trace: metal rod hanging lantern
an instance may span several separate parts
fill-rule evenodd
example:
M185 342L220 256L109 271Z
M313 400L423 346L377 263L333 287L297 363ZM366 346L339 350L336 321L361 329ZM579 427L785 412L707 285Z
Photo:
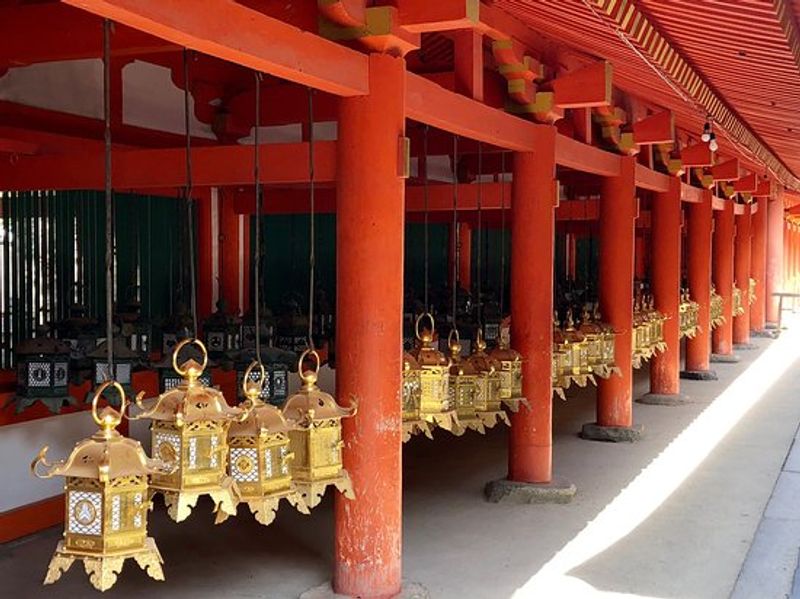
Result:
M295 456L290 449L289 432L296 429L296 424L286 419L279 408L264 402L262 391L268 376L267 369L260 363L254 360L245 371L241 386L248 412L246 419L231 424L228 434L228 471L238 487L240 501L247 504L256 521L266 526L273 522L281 500L285 499L294 507L303 513L309 513L292 480L290 465ZM217 523L226 520L230 515L220 510L217 517Z
M510 420L502 408L501 385L501 376L502 364L486 353L486 344L480 327L476 334L476 338L472 353L466 361L477 373L476 386L477 384L476 402L475 406L477 416L487 428L492 428L498 421L510 426Z
M712 330L724 324L726 320L724 314L724 298L718 294L714 285L712 283L711 290L710 313L710 325Z
M296 422L296 427L288 431L290 442L290 450L294 455L291 465L292 478L303 502L309 509L318 505L327 487L333 485L348 499L355 499L349 476L342 463L342 445L341 418L354 416L357 410L357 404L354 397L350 408L340 407L331 395L319 389L317 383L320 365L320 356L315 350L306 349L298 361L298 371L302 384L300 390L288 399L283 408L283 415L287 421ZM311 357L315 362L314 371L303 371L305 357Z
M97 388L92 399L92 417L100 429L93 436L77 443L68 459L51 464L46 461L47 447L43 447L31 465L32 473L40 478L65 477L65 501L66 513L63 540L59 541L48 568L44 584L51 584L59 580L76 560L82 561L91 584L99 591L105 591L114 585L125 561L131 557L153 580L164 580L161 556L152 537L147 537L147 516L150 505L148 497L148 476L168 474L175 466L160 459L149 459L138 441L124 437L116 430L126 406L125 391L116 381L107 381ZM98 400L111 388L119 394L120 411L107 407L98 412Z
M66 342L46 337L36 337L19 343L15 350L17 366L17 386L14 400L17 414L30 407L38 401L45 405L53 413L59 413L64 405L73 405L77 402L69 393L70 353L72 348Z
M404 352L403 359L402 388L402 396L403 442L407 442L414 435L422 433L429 439L433 438L430 424L421 418L422 382L422 375L423 369L415 357L410 352Z
M456 412L460 425L467 429L475 430L482 434L486 433L483 420L477 414L477 406L480 402L479 395L481 390L478 385L478 373L474 366L461 357L462 347L457 329L452 328L448 338L448 345L450 353L449 384L449 392L450 402Z
M151 486L152 493L162 493L171 519L179 522L187 518L201 495L208 495L214 500L216 512L221 511L228 515L235 515L238 499L235 484L227 473L226 460L228 454L227 435L230 424L247 416L246 410L229 406L220 390L203 385L199 380L207 365L207 351L200 340L183 340L173 353L173 368L184 379L180 385L152 399L142 401L137 396L137 404L143 412L132 419L151 419L151 436L153 453L166 461L175 461L178 466L174 473L153 475ZM191 343L196 344L204 356L201 364L190 358L179 365L179 355L182 348Z
M507 406L514 412L518 411L520 403L528 404L522 393L522 355L510 347L510 337L509 328L501 325L499 329L497 346L489 352L489 357L499 363L500 393L501 402Z

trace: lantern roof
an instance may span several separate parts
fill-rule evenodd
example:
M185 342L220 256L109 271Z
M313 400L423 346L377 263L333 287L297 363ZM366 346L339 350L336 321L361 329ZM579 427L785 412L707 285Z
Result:
M245 412L241 408L229 406L221 391L216 388L206 386L196 381L191 381L184 379L180 385L156 397L138 403L143 412L136 418L145 418L160 421L176 422L181 424L202 421L227 421L239 419ZM186 370L197 367L201 375L202 371L199 364L193 360L189 359L182 365L182 369Z
M288 398L283 407L283 415L286 419L307 424L316 421L353 416L357 410L357 404L354 398L350 407L339 406L333 396L321 390L317 385L319 366L319 356L315 350L306 350L299 360L300 377L303 383L299 391ZM316 366L314 370L302 370L303 361L308 354L316 358Z
M131 350L126 344L123 339L115 338L113 341L113 353L115 359L131 360L135 360L139 358L139 354ZM88 358L99 359L103 359L107 357L107 341L103 341L91 352L87 356Z
M496 358L486 353L487 346L480 329L478 329L476 341L471 354L466 360L477 372L495 372L500 370L500 364Z
M403 357L403 367L404 371L416 371L421 370L421 366L417 360L412 354L408 352L404 352Z
M458 339L457 333L454 337L451 333L451 337L449 340L450 360L451 364L450 369L450 374L462 376L465 375L477 375L478 372L474 365L468 360L464 360L460 357L462 346Z
M28 355L51 354L70 354L71 348L69 344L60 340L48 337L36 337L19 342L16 347L16 353L21 356Z
M229 437L248 437L257 436L263 433L272 434L285 433L296 428L296 423L286 418L281 410L277 407L259 400L259 402L249 413L247 417L244 421L234 421L229 430Z

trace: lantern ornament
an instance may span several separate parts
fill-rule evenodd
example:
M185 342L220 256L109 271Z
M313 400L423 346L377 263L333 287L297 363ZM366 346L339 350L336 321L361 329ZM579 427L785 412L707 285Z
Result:
M647 322L649 323L650 331L649 337L651 349L651 355L662 353L667 349L667 345L664 339L663 324L668 318L663 314L654 308L654 297L648 294L643 301L643 306Z
M529 407L527 400L522 394L522 356L510 347L510 335L508 327L502 326L499 329L497 346L489 352L489 357L499 364L500 394L501 402L510 408L512 412L517 412L521 403Z
M458 436L465 432L460 424L449 393L449 376L450 360L434 345L435 323L433 316L427 312L418 316L415 323L415 332L418 344L409 354L419 367L419 403L412 405L408 411L404 413L404 420L425 422L432 427L440 427ZM427 317L430 321L430 329L420 329L421 321Z
M724 298L716 292L715 286L712 283L710 306L710 325L712 330L722 325L726 320L724 316Z
M91 583L97 590L104 591L114 585L125 561L130 557L154 580L164 580L161 556L153 539L147 536L148 476L168 474L175 466L161 460L148 458L138 441L124 437L116 430L126 405L125 392L117 381L107 381L97 388L92 401L92 417L100 428L93 436L78 443L68 459L51 464L46 461L47 446L43 447L31 465L32 474L40 478L65 477L66 520L63 540L59 542L49 565L44 584L55 584L76 560L81 560ZM113 388L119 394L121 405L119 412L108 406L98 413L98 402L105 392Z
M173 473L153 475L151 482L151 493L162 493L171 519L179 522L187 518L201 495L209 495L215 503L215 512L221 511L228 515L235 515L238 501L237 491L232 478L227 474L226 459L228 455L227 434L232 422L244 419L248 415L245 410L229 406L220 390L203 385L199 380L207 366L208 356L204 344L196 339L187 339L178 344L173 355L173 367L184 379L180 385L152 399L143 402L137 396L137 406L143 411L132 419L151 419L151 434L153 453L166 461L176 461L177 467ZM191 342L202 351L202 364L190 359L178 366L180 350Z
M299 391L288 399L283 408L283 415L285 419L296 423L295 427L287 431L290 439L289 450L294 456L290 467L292 479L304 503L309 509L317 506L328 486L333 485L348 499L355 499L349 475L342 465L342 449L341 418L354 416L358 406L353 397L351 408L340 407L331 395L320 390L317 384L320 362L319 354L314 350L307 348L300 357L298 364L298 373L303 384ZM316 363L313 371L303 371L305 357L312 357Z
M584 306L578 331L583 335L587 345L588 360L592 373L604 379L608 379L613 374L621 375L621 371L615 362L615 339L616 335L610 327L601 322L598 311L593 316L589 311L588 306Z
M86 356L92 360L93 383L99 385L109 380L115 380L122 386L128 396L134 396L132 385L132 375L134 367L139 361L139 355L128 347L124 340L119 338L113 338L113 353L114 357L113 372L109 370L107 340L103 340L94 351ZM85 397L88 402L91 398L91 392ZM106 399L114 402L108 396Z
M734 317L737 317L743 315L745 311L742 295L742 291L738 287L734 286L733 293L733 313Z
M245 419L231 424L228 434L228 472L237 485L240 501L247 504L257 521L264 526L273 523L281 499L286 499L290 504L303 513L310 513L298 493L292 481L290 465L295 456L289 449L289 432L295 428L294 423L286 420L279 408L263 401L262 389L268 377L265 365L255 361L250 364L243 377L242 386L248 413ZM220 510L217 515L217 523L226 520L230 515Z
M290 370L296 358L294 353L274 347L265 347L260 349L261 358L259 362L265 371L266 377L261 383L261 400L281 407L288 397L288 379ZM246 397L244 384L245 374L248 370L254 383L259 381L259 373L249 368L253 361L257 361L256 356L257 352L253 349L244 349L237 354L234 364L237 374L237 387L239 391L239 399L244 401Z
M647 316L642 308L641 300L637 298L634 305L633 320L633 339L632 362L632 367L638 369L653 355L650 339L650 325Z
M553 340L552 351L553 361L552 368L553 390L563 399L565 399L564 391L571 386L572 380L573 351L569 345L560 324L557 313L554 313L553 326Z
M757 297L756 291L757 287L757 281L753 278L749 278L748 295L749 305L755 304Z
M562 365L563 375L581 387L585 387L588 382L596 383L589 361L588 344L584 336L575 329L571 309L568 309L564 329L558 328L558 320L555 321L554 337L555 349L567 355ZM569 383L560 386L564 388L569 388Z
M694 338L699 330L699 304L691 299L688 291L684 290L681 296L681 302L679 306L679 324L681 338Z
M471 363L461 357L462 347L457 329L453 328L448 337L448 346L450 353L449 384L449 391L450 403L455 409L460 425L465 428L475 430L481 434L485 433L484 421L477 414L477 406L480 401L478 397L480 390L478 386L478 372Z
M487 346L480 327L477 331L472 353L466 361L477 372L475 407L477 416L487 428L492 428L497 422L502 422L509 426L511 423L502 407L501 388L501 364L486 353Z
M177 341L172 348L160 361L152 363L151 366L158 372L159 378L159 388L162 393L173 389L179 386L185 379L177 373L173 367L173 357L174 349L177 345ZM185 345L182 350L185 356L194 360L198 363L202 361L202 352L193 345ZM209 369L217 365L210 359L206 369L198 379L199 384L209 387L212 386L212 377Z
M422 390L422 368L417 360L409 352L404 352L403 359L402 388L402 416L403 422L402 439L404 443L410 440L413 435L422 434L433 440L431 425L426 421L420 418L420 410Z
M69 363L71 347L68 343L47 337L37 337L20 342L16 349L17 371L17 388L14 400L17 414L40 400L52 413L58 413L65 404L74 405L77 401L70 396L68 387L70 370Z

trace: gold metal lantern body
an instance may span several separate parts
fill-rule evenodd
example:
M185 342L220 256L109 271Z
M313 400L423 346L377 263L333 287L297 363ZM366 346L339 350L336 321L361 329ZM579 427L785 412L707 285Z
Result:
M690 298L688 291L684 291L681 298L681 302L679 306L680 324L680 334L681 338L694 338L699 330L699 304Z
M645 300L644 307L645 315L650 328L649 338L652 355L663 352L668 348L664 338L663 324L668 318L663 314L654 308L654 299L651 295Z
M570 387L572 382L572 377L574 354L556 317L553 322L553 344L552 348L553 362L553 386L559 396L564 397L564 391Z
M710 307L710 325L712 330L715 329L725 323L724 310L724 298L716 292L715 288L712 284Z
M500 362L496 360L486 353L486 343L479 327L472 352L466 361L477 373L476 383L477 387L475 402L476 415L483 423L485 427L492 428L496 423L501 422L510 426L510 422L506 413L502 408Z
M756 291L757 287L757 282L755 278L750 278L748 288L748 297L749 305L755 304L757 297Z
M582 313L580 326L578 331L586 341L588 362L592 373L600 378L607 379L613 374L621 373L615 362L615 340L616 336L613 330L602 322L599 317L599 311L592 315L586 306Z
M554 334L554 340L557 350L564 352L569 357L564 366L568 369L567 377L581 387L585 387L588 382L596 383L589 360L588 343L584 336L579 332L575 328L571 310L568 310L563 330L558 328L559 335Z
M457 330L452 329L448 341L448 348L450 353L449 388L450 403L455 408L459 424L466 429L475 430L481 434L485 433L485 427L483 421L477 414L477 406L481 401L478 397L480 392L478 371L466 360L461 357L462 347Z
M733 313L734 317L743 315L745 310L743 301L742 292L739 288L735 286L733 290Z
M422 368L412 354L405 352L403 356L402 391L402 396L403 442L407 442L416 434L423 434L429 438L433 438L430 424L420 417L422 390Z
M358 407L355 403L349 408L340 407L331 395L319 389L317 382L320 360L316 351L306 350L300 357L298 371L303 384L300 390L287 400L282 411L283 417L297 425L288 432L290 442L289 449L294 456L290 467L291 475L302 502L310 509L318 505L328 486L334 486L348 499L355 498L349 476L342 463L342 418L354 416ZM313 371L303 371L303 362L308 355L315 359L317 365Z
M229 516L235 515L238 498L236 486L227 472L228 430L231 424L247 417L243 409L230 406L218 389L203 385L199 380L207 364L207 356L204 345L198 340L187 339L178 344L173 355L173 367L184 380L181 384L155 398L136 403L142 411L135 419L151 419L152 453L166 461L173 461L178 465L173 473L154 475L151 480L151 493L162 493L170 517L177 522L187 519L201 494L210 496L215 504L215 513L220 511ZM178 367L178 358L181 348L192 342L203 351L203 364L190 359Z
M161 460L148 458L138 441L124 437L115 430L125 406L125 392L118 382L106 382L96 390L92 403L92 415L100 430L91 437L77 443L68 459L51 464L46 461L47 446L41 450L31 466L33 473L40 478L65 476L65 526L63 540L59 542L49 565L44 584L53 584L77 560L82 561L91 584L102 592L114 585L125 561L131 557L152 579L163 580L162 559L153 539L147 536L148 490L148 477L168 473L174 466ZM108 406L98 413L97 404L104 391L112 386L122 399L120 413Z
M489 352L489 357L499 365L498 373L499 377L499 394L501 403L505 405L513 412L518 412L520 404L529 405L523 394L522 387L523 378L522 371L522 355L510 347L510 340L507 334L500 334L498 341L498 345Z
M634 333L633 338L632 366L637 369L642 367L643 363L647 361L652 355L652 347L650 341L650 324L647 316L642 309L641 302L637 300L634 307L633 318L633 329Z
M456 435L463 434L464 429L460 424L450 396L449 388L450 382L449 375L450 361L434 344L435 324L432 314L426 313L417 317L416 324L416 334L417 342L416 346L409 354L419 367L419 414L417 422L424 422L431 428L440 427ZM431 329L421 329L420 325L424 317L430 318Z
M281 500L285 499L294 507L304 513L309 513L292 480L291 465L294 455L290 449L290 432L296 428L295 422L287 421L279 408L262 400L262 389L268 375L263 364L254 361L245 372L242 385L248 412L244 420L231 423L228 433L228 472L237 485L240 502L246 503L256 520L264 526L273 522ZM220 510L217 521L224 521L229 515ZM254 380L251 374L256 368L262 376Z

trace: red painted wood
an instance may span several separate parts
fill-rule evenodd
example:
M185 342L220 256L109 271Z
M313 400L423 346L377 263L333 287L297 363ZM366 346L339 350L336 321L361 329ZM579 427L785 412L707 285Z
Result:
M713 279L716 291L723 299L723 314L725 321L712 332L712 349L714 353L722 355L730 355L733 351L733 295L734 273L734 240L735 234L733 200L725 200L723 210L714 212L713 257Z
M768 323L777 324L779 318L778 309L778 299L772 296L783 288L784 237L783 232L784 213L783 198L779 195L769 201L767 205L768 216L767 249L766 292L767 298L766 319Z
M687 339L685 365L687 371L709 371L711 346L710 319L711 255L713 221L712 192L708 190L703 190L701 203L691 204L687 210L687 273L688 285L691 298L699 304L698 320L699 328L694 338Z
M398 138L405 134L405 61L385 55L369 55L370 95L341 101L339 125L337 232L337 400L345 405L358 398L358 415L343 422L344 464L350 474L357 499L353 501L336 494L333 591L346 596L373 598L394 596L401 589L402 519L401 416L403 273L404 237L404 182L398 175Z
M552 479L552 392L550 380L552 349L553 273L554 237L554 208L557 194L555 174L556 127L549 127L536 153L514 153L513 168L511 275L511 339L513 346L523 357L523 394L529 401L531 410L523 408L511 415L512 427L509 433L509 480L533 483L546 483Z
M750 308L750 326L752 331L760 331L765 328L766 320L766 307L767 301L766 288L768 207L768 197L760 196L757 200L757 210L752 217L752 237L751 264L752 276L756 282L756 298L754 303Z
M745 205L743 214L736 216L735 264L734 269L736 285L740 288L745 309L744 314L734 318L733 331L733 340L735 344L745 344L750 342L750 311L747 307L747 299L749 284L749 279L751 275L751 215L749 206Z

